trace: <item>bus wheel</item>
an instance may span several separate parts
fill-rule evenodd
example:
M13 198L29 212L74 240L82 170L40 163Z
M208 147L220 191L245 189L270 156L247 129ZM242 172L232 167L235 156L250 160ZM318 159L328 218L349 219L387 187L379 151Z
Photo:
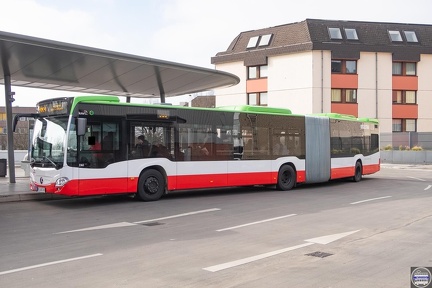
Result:
M138 193L137 195L140 200L145 201L154 201L160 199L164 193L165 189L165 181L163 175L159 171L151 169L146 171L140 176L138 184Z
M296 173L293 167L289 165L283 165L280 169L278 175L277 189L287 191L285 190L289 190L293 188L296 182Z
M362 165L359 160L358 162L357 160L355 167L355 173L352 179L354 182L358 182L362 180Z

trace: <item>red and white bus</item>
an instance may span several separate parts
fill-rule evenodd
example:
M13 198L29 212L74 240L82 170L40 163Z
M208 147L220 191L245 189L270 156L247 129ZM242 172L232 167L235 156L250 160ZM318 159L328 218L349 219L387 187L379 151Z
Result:
M33 136L31 140L31 190L70 196L82 196L132 193L145 201L157 200L166 193L191 189L259 185L273 185L282 190L289 190L301 183L318 183L340 178L350 178L357 182L361 180L363 175L379 171L380 166L378 121L373 119L358 119L352 116L336 114L304 115L294 115L287 109L251 106L243 106L216 108L195 108L167 105L122 103L117 96L84 96L69 98L60 98L42 101L38 103Z

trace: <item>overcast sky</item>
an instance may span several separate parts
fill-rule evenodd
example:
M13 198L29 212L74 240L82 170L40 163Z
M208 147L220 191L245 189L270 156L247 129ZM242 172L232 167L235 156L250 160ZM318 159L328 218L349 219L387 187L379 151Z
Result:
M304 0L300 1L272 0L261 1L255 0L96 0L76 0L72 1L50 0L0 0L2 14L0 18L0 31L10 32L125 53L211 68L210 58L218 52L225 51L233 39L241 32L301 21L310 18L317 19L432 24L432 0L383 0L341 1ZM27 88L11 87L16 94L13 106L33 106L42 99L78 94ZM0 86L0 106L4 106L4 87Z

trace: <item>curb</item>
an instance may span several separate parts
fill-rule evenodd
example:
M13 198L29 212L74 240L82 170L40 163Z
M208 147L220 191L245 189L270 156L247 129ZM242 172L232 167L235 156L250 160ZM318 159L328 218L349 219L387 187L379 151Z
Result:
M45 194L28 193L16 192L19 194L0 195L0 203L12 202L27 201L43 201L52 200L69 199L69 197L65 196L49 194Z

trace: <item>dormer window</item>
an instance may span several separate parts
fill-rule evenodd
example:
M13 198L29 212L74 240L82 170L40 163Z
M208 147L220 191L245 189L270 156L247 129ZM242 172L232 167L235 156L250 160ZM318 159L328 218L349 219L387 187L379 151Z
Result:
M256 47L258 42L259 36L253 36L255 37L251 37L249 40L248 45L247 43L247 48L252 48Z
M340 30L340 28L328 28L329 34L331 39L337 39L335 40L342 39L342 34Z
M390 30L388 31L391 41L394 42L401 42L403 41L402 37L400 33L400 31Z
M258 47L267 46L269 45L272 37L272 34L264 34L266 35L254 36L250 38L248 43L247 46L248 50L250 48L256 48L258 45Z
M259 46L268 46L270 42L272 35L273 34L265 34L267 35L262 35L259 42Z
M344 28L345 34L347 39L350 40L358 40L358 36L356 30L357 29L351 28Z
M418 42L418 40L415 32L413 31L403 31L405 35L405 37L407 41L407 42L416 43Z

